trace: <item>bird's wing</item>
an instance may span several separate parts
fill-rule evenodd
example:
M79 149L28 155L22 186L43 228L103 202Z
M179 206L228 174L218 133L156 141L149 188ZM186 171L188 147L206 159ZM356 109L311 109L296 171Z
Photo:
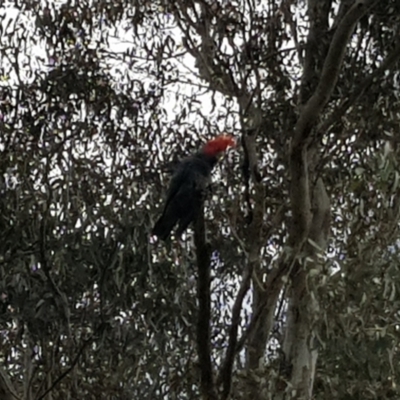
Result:
M189 162L183 161L178 167L175 173L172 177L167 192L164 208L165 211L168 207L168 206L171 201L179 191L179 190L184 183L188 182L189 179L191 179L192 171L191 173Z
M164 210L166 210L171 202L183 187L192 187L195 191L200 193L204 191L210 182L210 177L211 169L204 160L197 157L190 157L179 164L174 175L172 176L167 193L165 203Z

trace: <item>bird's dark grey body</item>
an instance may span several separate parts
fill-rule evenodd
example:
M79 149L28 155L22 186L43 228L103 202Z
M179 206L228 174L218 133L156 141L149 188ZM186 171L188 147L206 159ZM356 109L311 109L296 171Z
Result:
M217 158L203 153L198 153L182 161L178 166L171 180L167 194L163 213L153 229L153 233L163 240L167 239L175 225L179 224L175 235L179 236L185 231L188 226L196 217L201 209L207 188L210 183L212 170L217 161Z

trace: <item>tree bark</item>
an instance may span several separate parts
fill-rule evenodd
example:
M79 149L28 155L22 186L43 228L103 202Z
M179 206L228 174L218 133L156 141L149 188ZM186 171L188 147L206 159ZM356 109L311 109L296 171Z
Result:
M16 390L12 384L10 379L6 371L1 367L0 368L0 399L5 400L19 400L20 398L17 394Z
M204 209L202 208L195 222L194 229L194 238L196 250L196 255L198 271L197 292L198 300L197 335L197 350L199 359L200 373L200 389L203 400L216 400L217 396L215 388L211 355L211 335L210 331L211 315L211 291L210 286L211 282L210 273L210 253L206 243Z
M312 219L309 231L308 241L305 247L305 255L297 262L292 279L292 285L290 291L285 340L283 346L284 359L282 364L285 378L290 380L298 398L311 399L318 353L315 337L315 331L318 327L319 315L319 307L317 299L312 290L312 283L308 273L313 269L313 276L321 272L321 257L326 247L329 233L330 221L330 201L321 177L316 182L312 195Z
M290 157L292 227L290 233L289 243L294 259L294 267L290 272L289 308L283 349L284 357L281 364L282 380L291 384L284 386L278 398L311 399L318 351L315 342L318 317L318 302L309 287L310 280L309 271L313 269L318 271L321 266L318 255L325 250L329 229L329 200L323 181L319 179L313 184L316 177L312 170L309 152L311 148L317 154L318 146L311 138L311 134L323 109L329 100L337 81L347 45L358 21L377 2L373 0L355 1L341 19L334 34L325 58L318 83L310 96L306 93L305 105L300 104L300 114L294 129ZM316 6L317 2L311 1L308 6Z

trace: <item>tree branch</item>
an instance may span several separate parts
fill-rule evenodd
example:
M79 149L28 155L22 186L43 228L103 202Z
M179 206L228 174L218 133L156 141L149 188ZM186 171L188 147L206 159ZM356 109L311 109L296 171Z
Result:
M204 209L202 208L195 222L194 229L194 239L196 250L196 255L198 271L197 291L199 307L197 325L197 344L200 369L200 389L204 400L217 400L214 382L211 358L211 339L210 330L211 312L210 269L210 253L206 243L205 230Z
M333 37L322 71L320 80L314 93L305 105L295 126L293 144L293 152L301 152L310 134L310 132L320 113L328 101L336 84L347 46L351 36L357 23L376 2L378 0L360 0L355 2L341 21Z
M8 375L5 370L1 367L0 368L0 391L1 399L4 400L20 400L20 397L18 396L16 391Z
M283 255L278 267L272 270L268 275L264 288L266 295L260 303L258 308L255 312L246 330L238 341L236 350L237 352L241 350L249 337L260 322L262 316L269 313L271 308L276 306L276 301L283 286L286 280L285 278L290 274L296 262L298 253L293 253L289 255Z
M196 12L197 21L193 20L190 16L186 5L182 3L178 5L174 5L174 11L177 16L177 22L179 27L184 34L183 44L188 52L195 58L197 67L199 71L200 77L209 83L211 89L218 91L228 96L236 96L238 89L228 70L224 71L221 65L215 62L216 54L214 41L211 36L210 27L207 21L207 15L198 16ZM200 44L195 43L190 34L190 27L195 30L201 39ZM187 22L188 27L186 27L182 20ZM191 10L195 13L195 7ZM180 17L179 13L183 14Z
M231 386L234 358L237 353L238 330L240 323L240 315L244 298L250 287L251 281L255 268L260 265L260 251L262 240L261 238L265 208L265 187L260 181L254 185L255 190L254 201L255 199L254 217L249 227L249 231L247 247L249 248L246 267L243 275L242 280L232 311L231 325L229 331L228 345L225 356L218 379L218 386L222 385L222 399L225 400L229 397ZM254 136L249 137L254 140ZM255 152L252 156L256 157Z
M302 52L302 47L299 42L297 32L297 24L295 19L293 13L290 8L294 0L288 0L290 1L285 1L281 3L280 10L283 15L284 21L289 27L292 39L295 45L294 49L296 50L299 59L300 65L304 66L304 58Z
M317 133L326 133L332 125L336 122L359 100L375 81L380 76L387 70L391 69L400 58L400 40L397 40L394 48L387 56L377 69L364 79L350 95L341 101L341 102L331 115L320 124L317 128Z
M75 357L72 361L70 366L62 373L60 375L44 393L39 396L36 400L40 400L45 399L46 396L72 371L78 362L80 357L82 354L85 348L93 341L94 335L93 335L88 339L84 341L84 342L78 351Z
M295 126L290 158L291 186L292 229L289 242L292 247L296 246L301 247L308 235L311 221L311 204L309 186L309 176L307 154L307 149L310 139L310 134L321 112L328 101L336 84L347 46L351 36L358 21L377 0L360 0L355 2L340 22L331 42L323 67L320 80L314 93L305 105L301 112L298 120Z
M308 0L308 12L310 24L305 47L305 55L302 63L304 66L299 95L299 104L302 105L306 103L315 89L318 82L323 64L329 45L327 38L328 38L329 22L329 15L331 8L331 4L332 0ZM290 14L290 5L288 11ZM301 54L299 54L299 58L301 59Z
M226 400L229 396L231 386L233 365L237 347L237 335L240 322L240 315L244 298L250 287L251 279L254 268L254 263L250 262L249 261L243 274L242 280L232 311L232 319L229 334L228 345L224 361L222 365L218 379L218 386L222 385L222 400Z

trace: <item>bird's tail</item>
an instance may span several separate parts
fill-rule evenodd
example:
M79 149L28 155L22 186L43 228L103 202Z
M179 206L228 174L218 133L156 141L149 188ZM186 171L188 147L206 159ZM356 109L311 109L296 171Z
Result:
M158 220L155 225L152 231L152 234L155 235L160 238L160 239L165 241L169 236L170 235L172 230L177 222L177 218L174 216L170 216L164 213Z

